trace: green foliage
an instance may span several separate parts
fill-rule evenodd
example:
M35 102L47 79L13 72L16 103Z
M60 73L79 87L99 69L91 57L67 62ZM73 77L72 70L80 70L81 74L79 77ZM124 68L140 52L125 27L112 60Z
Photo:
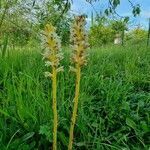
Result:
M140 9L140 5L138 4L134 6L133 5L133 9L132 12L134 16L136 16L140 14L141 10Z
M137 43L145 41L146 42L147 35L147 31L143 29L139 28L138 28L136 29L135 29L131 31L127 34L127 40L129 40L134 43L137 44Z
M109 26L99 25L95 25L90 28L89 38L89 42L91 46L99 46L103 45L108 44L113 41L114 37L114 32L115 34L114 30L112 30Z
M126 18L122 20L113 20L106 18L106 16L105 15L101 15L101 17L97 16L94 21L94 19L92 17L93 22L92 27L90 29L89 37L89 41L91 46L99 46L108 44L113 42L116 35L117 34L121 35L122 39L124 39L124 32L128 30L128 25L127 27L129 19L130 18Z
M11 2L8 1L4 3L2 3L1 8L2 6L2 10L0 13L0 29L1 27L0 34L0 38L3 39L5 35L4 34L4 33L9 35L9 44L15 46L13 45L22 46L28 44L30 38L37 39L39 35L37 34L44 28L45 24L50 23L50 22L58 28L59 28L58 32L59 34L62 38L63 43L68 43L69 33L69 24L71 19L66 14L68 11L70 7L70 2L62 1L52 1L46 0L45 2L25 1L12 0Z
M115 20L117 21L111 21L111 28L117 33L119 33L128 29L127 27L127 23L125 21L119 20Z
M57 24L57 32L61 38L62 44L64 46L69 45L70 41L69 39L70 37L70 24L72 20L70 17L66 16L67 17L63 17L65 18L58 23Z
M117 14L118 15L116 11L117 7L120 5L121 1L122 0L108 0L108 6L104 11L106 15ZM141 10L141 9L139 4L134 5L130 0L127 0L127 2L131 5L132 9L132 13L134 16L135 17L140 14ZM101 1L99 0L85 0L91 4L97 1Z
M31 26L31 22L28 21L27 17L24 16L26 11L26 10L21 4L21 2L17 1L11 1L10 4L8 0L6 4L5 3L3 10L2 8L2 13L0 13L0 18L2 19L5 13L5 16L1 24L0 37L1 38L3 39L5 36L6 35L8 36L9 44L12 45L23 45L27 44L28 41L31 36L31 32L30 28ZM8 5L6 10L5 5Z
M0 15L0 39L4 38L4 33L10 34L9 35L9 44L14 46L17 45L22 46L28 44L30 38L34 39L38 39L38 34L40 30L44 28L45 24L49 23L50 22L59 29L57 31L61 38L64 45L67 45L69 42L69 26L71 19L71 18L68 13L74 1L72 0L71 1L67 0L50 0L52 1L47 0L43 1L29 0L28 1L22 0L8 0L6 1L1 1L0 6L1 10ZM102 29L97 29L99 30L103 30L99 32L101 33L106 32L106 35L102 34L103 38L99 40L97 45L100 45L108 43L112 40L112 33L111 29L110 29L103 24L105 24L106 18L105 16L101 16L104 12L99 13L101 14L97 14L97 18L96 19L99 25L101 24L103 25ZM120 5L120 0L110 0L112 1L108 1L108 6L105 11L106 15L117 13L115 12L116 8ZM133 14L136 15L140 13L140 6L138 5L134 5L129 1L132 5L131 5L133 9ZM112 29L114 30L114 27L120 28L124 28L124 25L120 22L116 22L116 23ZM93 38L93 36L91 40L91 44L96 43ZM129 17L125 17L124 22L128 21ZM88 1L89 0L84 0L91 3L95 1L92 0ZM108 36L108 42L106 40L106 36ZM95 39L100 36L96 35ZM91 32L96 32L92 30ZM119 26L121 27L116 27Z
M44 125L42 126L40 126L39 134L44 135L45 135L47 141L48 140L50 142L54 141L52 139L52 126Z
M108 47L89 50L89 62L85 69L83 69L83 77L81 81L81 91L78 118L74 138L74 149L95 150L118 149L131 149L135 150L139 149L146 150L150 147L150 139L149 135L150 131L150 107L149 103L150 99L150 78L149 74L150 70L150 51L143 45L132 46L128 45L124 47ZM0 115L0 150L13 149L19 150L22 149L28 150L33 149L49 149L52 145L51 139L52 117L51 87L51 81L45 78L43 74L45 67L41 57L40 51L36 43L33 48L27 47L15 49L10 49L8 46L9 56L0 59ZM74 76L69 72L69 49L64 49L66 59L62 60L65 67L64 73L59 74L58 79L58 112L59 116L58 137L58 149L62 150L67 148L71 111L74 87Z

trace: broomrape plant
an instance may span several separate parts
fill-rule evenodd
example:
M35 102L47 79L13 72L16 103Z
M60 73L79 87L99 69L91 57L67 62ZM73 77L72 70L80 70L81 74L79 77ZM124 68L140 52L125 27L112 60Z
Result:
M76 121L77 112L78 106L79 95L80 85L81 71L81 67L87 63L87 57L86 50L88 47L89 46L87 41L87 37L85 31L85 16L79 16L75 17L74 21L71 27L71 40L73 52L71 60L74 65L74 67L70 67L70 70L76 73L76 77L75 94L73 110L71 121L69 137L69 141L68 150L72 150L73 140L73 136L74 128Z
M52 92L53 100L52 104L53 110L53 150L56 150L57 148L57 127L58 123L57 108L57 102L56 98L57 90L57 73L61 71L63 71L63 66L59 67L60 65L60 61L63 57L61 50L61 43L59 38L56 33L56 28L51 25L52 24L47 24L44 31L42 33L42 41L45 51L43 55L43 59L46 59L45 64L47 67L51 67L52 71L53 72L45 72L45 76L48 77L50 77L52 80Z

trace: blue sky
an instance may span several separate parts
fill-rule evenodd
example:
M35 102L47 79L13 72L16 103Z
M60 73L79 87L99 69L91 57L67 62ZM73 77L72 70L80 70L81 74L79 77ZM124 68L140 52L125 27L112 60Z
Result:
M137 18L133 17L132 13L132 9L128 0L120 0L121 2L117 9L117 13L123 16L129 16L131 20L131 21L130 25L132 29L133 28L140 24L140 26L144 28L148 28L148 18L150 18L150 0L130 0L134 3L132 4L140 4L141 8L141 12L140 16L136 17ZM95 9L98 13L99 12L105 9L108 5L108 0L101 0L98 2L93 3L94 9L93 8L91 5L84 0L74 0L71 10L76 13L79 14L85 13L86 14L89 16L87 20L89 25L90 25L90 20L91 12L95 13Z

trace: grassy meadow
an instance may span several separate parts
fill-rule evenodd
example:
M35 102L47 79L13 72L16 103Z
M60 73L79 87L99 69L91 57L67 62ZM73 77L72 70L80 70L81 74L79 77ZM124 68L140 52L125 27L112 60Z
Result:
M150 146L150 49L143 45L145 44L130 45L123 46L109 46L89 49L88 64L82 69L80 97L77 121L74 133L74 149L79 150L149 150ZM0 56L0 150L39 150L43 149L48 150L52 145L52 131L53 125L51 83L50 79L44 77L44 72L49 69L46 68L42 59L40 46L26 46L22 48L9 48L6 56L4 57ZM65 48L64 46L65 58L62 62L64 68L64 72L59 73L58 78L57 91L58 109L58 149L63 150L67 149L69 134L70 120L72 112L75 83L75 75L71 72L69 72L70 58L70 48Z

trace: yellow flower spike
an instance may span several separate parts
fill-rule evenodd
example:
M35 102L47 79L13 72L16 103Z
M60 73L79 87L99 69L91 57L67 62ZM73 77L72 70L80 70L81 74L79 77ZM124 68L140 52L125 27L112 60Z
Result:
M56 31L56 28L51 24L47 24L45 27L45 31L48 35L48 33L52 33Z
M45 72L45 77L50 77L52 80L52 92L53 100L52 104L53 112L53 150L57 150L57 128L58 124L57 107L57 73L64 70L62 66L59 66L60 62L61 59L63 58L61 50L61 44L60 39L57 35L56 32L56 28L51 25L47 24L45 28L45 31L42 32L43 37L42 42L45 49L45 51L43 55L43 57L46 61L45 62L45 66L50 67L52 68L52 72Z
M79 95L80 87L81 71L81 67L87 63L86 56L87 58L86 50L88 47L87 37L85 33L86 33L85 28L85 16L76 16L71 28L71 40L73 51L72 59L71 59L73 64L74 62L74 67L70 67L70 71L75 72L76 76L75 89L75 97L73 101L74 103L72 116L71 121L69 136L69 139L68 150L72 150L73 142L73 134L76 121L78 107Z

